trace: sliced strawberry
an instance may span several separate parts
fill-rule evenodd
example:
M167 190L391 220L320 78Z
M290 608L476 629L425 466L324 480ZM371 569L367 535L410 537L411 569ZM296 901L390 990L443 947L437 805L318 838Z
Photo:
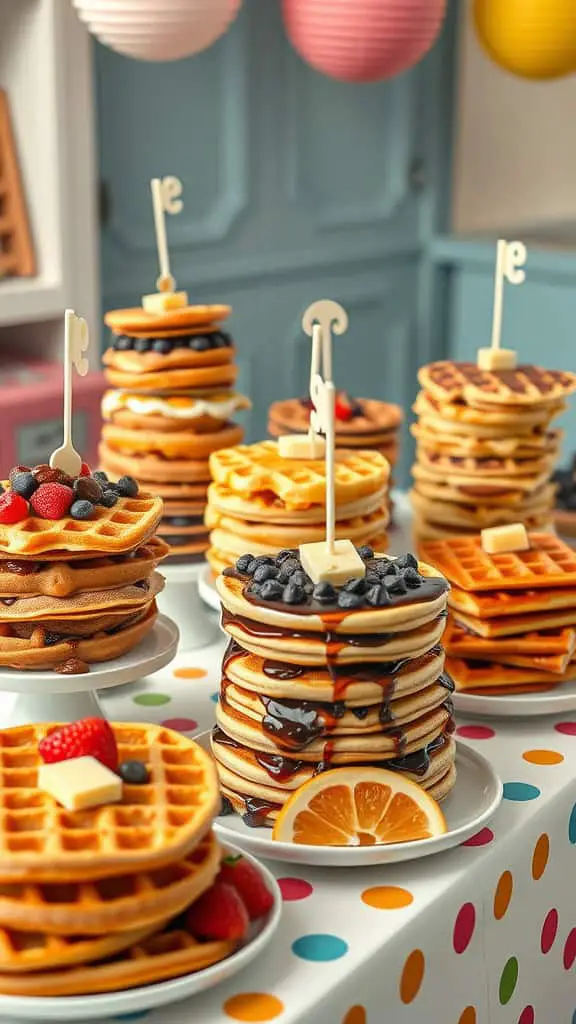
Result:
M232 885L236 889L245 905L251 920L259 918L268 913L272 908L274 901L272 893L268 889L262 876L252 863L242 856L238 855L224 858L218 880Z
M53 763L84 756L92 756L113 771L117 771L119 761L116 741L112 728L106 720L97 718L87 718L66 725L46 736L39 744L39 753L45 763Z
M353 405L348 395L344 393L337 393L335 404L335 415L338 420L347 421L353 417L354 413Z
M233 886L217 880L214 885L201 896L189 909L186 919L187 928L194 937L200 940L239 940L244 938L248 932L249 922L248 912L237 890Z
M11 525L20 522L25 519L30 515L28 501L23 497L11 491L5 491L0 496L0 523L6 525Z

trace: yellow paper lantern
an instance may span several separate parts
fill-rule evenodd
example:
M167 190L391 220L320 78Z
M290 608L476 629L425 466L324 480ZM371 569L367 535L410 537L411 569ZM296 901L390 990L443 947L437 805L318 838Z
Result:
M504 69L519 76L531 79L553 79L576 71L576 0L474 0L474 20L479 39L489 56Z

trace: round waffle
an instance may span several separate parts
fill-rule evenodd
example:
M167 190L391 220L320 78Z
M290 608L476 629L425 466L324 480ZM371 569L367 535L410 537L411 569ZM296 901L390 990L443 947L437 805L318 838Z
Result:
M467 505L430 499L421 493L417 487L410 492L412 505L419 519L440 525L462 527L478 530L507 523L516 523L520 517L527 527L536 528L542 523L548 523L550 519L549 504L545 497L535 501L528 498L523 505L506 507L486 505Z
M44 595L11 597L0 603L0 623L12 623L33 622L37 620L68 620L74 617L90 620L91 616L105 612L129 612L137 610L146 605L163 589L164 583L163 577L158 572L154 572L146 579L141 579L138 584L127 584L121 587L113 587L102 590L95 589L60 597Z
M232 556L230 563L249 549L256 554L274 554L284 548L292 548L300 544L322 541L325 537L325 524L275 524L251 523L239 518L221 515L208 506L206 513L206 526L212 531L211 544L216 548ZM348 539L358 546L369 543L377 536L381 536L385 532L389 517L387 508L369 515L336 522L336 539Z
M427 419L435 429L441 432L448 431L467 436L473 435L479 437L502 437L506 434L527 435L538 429L545 429L553 417L561 413L566 407L564 402L560 401L540 407L496 406L479 409L467 406L463 400L447 401L439 398L426 391L419 391L413 409L418 416Z
M225 484L212 483L208 489L208 507L211 515L215 516L219 514L248 522L263 523L272 528L276 524L286 523L290 526L316 524L325 524L325 503L313 504L303 508L287 508L284 502L270 492L262 492L249 495L238 494ZM338 520L349 520L379 512L385 503L387 491L384 487L353 501L338 503L337 512Z
M471 436L465 438L448 433L437 432L422 419L420 422L411 426L411 432L426 451L432 451L437 454L481 458L502 458L529 459L541 456L554 456L558 454L562 435L562 431L554 431L535 433L531 435L517 437L508 435L503 438L479 438Z
M91 961L103 960L120 952L147 938L155 928L134 929L112 935L88 937L76 935L56 936L30 930L22 931L0 925L0 980L3 976L1 972L7 972L7 986L13 985L24 993L29 994L27 986L29 981L33 983L37 971L50 971L60 968L68 968ZM6 993L6 988L0 981L0 993Z
M37 774L41 760L38 748L39 741L57 726L47 724L24 726L0 732L0 882L71 882L151 870L186 857L208 831L218 807L218 786L212 759L196 743L184 736L161 726L122 723L113 725L121 762L134 759L146 762L150 775L149 784L136 786L124 784L122 802L78 812L65 811L53 798L37 789Z
M360 398L354 400L355 412L349 419L341 419L337 416L335 422L335 437L338 446L345 447L348 443L357 439L359 444L364 447L370 447L374 444L384 444L402 424L404 417L400 406L379 400ZM290 399L273 403L269 410L269 432L274 436L292 433L307 433L309 426L310 413L309 404L298 399Z
M419 370L418 377L421 386L442 402L451 402L462 400L472 407L484 406L535 406L558 402L576 390L576 374L563 371L548 370L528 365L520 365L515 370L495 372L481 370L475 363L457 362L446 360L426 365Z

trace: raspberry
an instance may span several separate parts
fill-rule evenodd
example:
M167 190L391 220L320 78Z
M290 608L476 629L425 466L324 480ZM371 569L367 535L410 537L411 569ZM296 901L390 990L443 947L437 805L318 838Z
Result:
M336 418L342 421L348 421L353 417L354 413L353 407L349 398L346 394L342 393L337 395L335 405L335 414Z
M118 752L115 736L109 723L103 719L95 718L87 718L62 727L46 736L39 744L38 750L45 763L53 763L84 756L92 756L114 772L118 770Z
M7 525L14 524L23 520L29 516L29 506L27 501L21 496L10 491L6 491L0 495L0 523Z
M32 496L30 503L35 514L41 518L51 520L61 519L68 514L73 500L73 493L72 489L60 483L42 483Z
M87 463L83 462L82 463L81 468L79 476L84 477L91 476L91 472L90 468Z

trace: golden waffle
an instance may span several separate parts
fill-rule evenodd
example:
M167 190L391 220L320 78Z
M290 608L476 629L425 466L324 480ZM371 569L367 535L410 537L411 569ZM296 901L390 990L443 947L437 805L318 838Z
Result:
M63 970L39 971L21 976L17 974L0 974L0 993L4 995L18 995L47 997L85 995L129 989L191 974L208 967L230 956L238 946L235 941L219 941L199 943L183 929L172 924L160 933L138 941L126 950L102 962L84 965Z
M13 984L27 994L27 981L30 977L30 973L42 970L50 971L59 968L68 968L94 960L103 960L140 942L150 935L152 928L136 929L112 935L91 937L74 935L66 937L62 936L47 935L41 932L25 931L0 926L0 979L5 971L9 984ZM5 993L4 985L0 982L0 994Z
M210 478L209 460L167 460L151 455L130 455L116 451L103 441L99 446L99 456L102 467L112 476L131 475L149 487L156 489L158 483L165 494L166 486L171 484L179 488L186 483L195 484L202 483L207 485Z
M37 620L57 621L61 619L67 622L76 616L89 621L94 614L106 611L121 612L136 610L147 604L163 589L164 583L163 577L155 571L147 580L141 581L141 585L127 585L121 588L87 591L67 597L34 596L8 599L9 603L4 604L0 601L0 623L25 622L33 622Z
M423 557L453 583L465 590L471 591L533 589L537 588L574 586L576 582L576 553L554 535L545 533L530 533L531 547L528 551L490 555L483 550L479 536L427 543L423 545Z
M99 632L79 638L71 631L71 635L65 635L63 625L59 626L62 635L45 629L39 622L22 626L5 624L0 627L0 663L2 667L24 670L34 670L57 669L72 657L88 664L103 662L116 659L136 647L153 627L157 616L157 605L153 601L145 611L129 616L125 624L108 632Z
M518 458L514 457L500 458L493 457L477 458L473 456L448 455L435 452L419 443L416 449L417 459L421 465L449 480L458 482L460 477L464 480L469 479L477 482L480 478L483 484L487 484L490 478L496 478L497 485L502 487L503 481L511 482L512 486L516 485L531 489L546 481L552 468L552 459L544 456L533 458ZM522 478L522 484L518 482L518 478Z
M302 508L325 501L325 460L292 460L279 457L277 444L271 440L257 444L221 450L212 454L210 458L210 467L213 478L217 483L230 487L234 492L243 496L270 491L285 502L287 507ZM385 486L389 473L389 465L382 455L373 451L351 452L342 448L336 452L335 479L335 491L336 503L352 501Z
M238 556L247 551L276 554L282 548L295 548L304 543L320 542L324 540L326 531L324 523L314 524L301 524L251 523L236 517L222 515L208 506L205 517L206 526L213 531L211 539L212 544L222 550L237 552ZM387 508L384 508L367 516L360 516L354 519L338 520L336 524L336 539L349 539L357 546L370 543L370 539L385 532L389 517Z
M504 664L525 667L562 674L567 668L576 650L576 629L569 628L552 630L548 632L534 632L511 638L484 638L471 633L461 626L450 617L443 642L449 656L500 662Z
M208 489L208 506L211 513L234 517L248 522L261 523L272 526L284 523L291 525L325 524L325 502L302 509L287 509L283 501L270 492L263 492L247 496L237 494L224 484L212 483ZM368 515L381 510L386 501L387 489L383 487L355 501L338 504L337 513L338 520L348 519Z
M152 337L164 337L164 331L178 330L187 328L204 327L218 323L228 318L231 312L231 307L226 305L195 305L178 309L166 311L160 314L146 313L142 307L113 310L105 314L104 321L115 334L130 334L142 332L150 333Z
M377 436L382 444L382 438L391 437L403 422L404 416L402 408L395 404L373 399L358 398L354 400L360 414L353 416L347 420L336 418L335 425L336 444L344 447L349 437ZM308 432L310 412L307 404L299 399L289 399L273 403L269 409L269 425L276 431L276 435ZM366 442L366 447L372 446Z
M162 500L142 491L137 497L120 499L116 505L109 509L97 504L92 520L78 520L68 517L57 520L47 520L36 517L29 517L13 525L0 524L0 551L2 555L33 558L42 554L59 552L65 556L68 552L86 552L122 553L137 547L147 541L154 533L162 514Z
M452 526L460 527L479 531L484 528L509 523L523 522L527 529L535 529L544 522L548 523L550 519L550 503L539 498L536 502L528 497L524 506L504 506L484 505L469 506L453 502L446 502L421 495L419 485L411 490L409 495L413 507L418 516L429 522L443 525L445 529Z
M0 882L13 882L90 880L97 870L99 877L116 876L159 867L185 857L207 832L218 809L218 786L212 759L195 743L181 734L160 726L141 724L113 724L121 762L134 759L146 762L150 773L150 784L135 786L125 784L121 803L78 812L65 811L53 798L37 789L37 772L41 761L38 749L39 740L59 726L43 724L19 727L0 732Z
M186 858L159 869L106 879L92 878L88 881L75 883L26 883L1 886L0 892L0 928L30 932L35 931L51 935L99 935L157 926L182 912L213 884L220 866L221 851L214 835L211 831ZM0 951L0 970L8 969L1 961ZM129 937L125 945L131 945L133 940Z
M490 482L472 477L462 478L446 481L438 473L415 463L412 467L412 472L418 491L429 498L469 505L476 509L477 505L498 507L502 506L519 507L547 493L551 508L555 490L546 480L535 483L534 487L525 487L525 481L519 478L504 482L494 479Z
M518 614L489 619L470 616L458 611L454 611L454 617L459 623L480 636L489 637L513 636L529 632L576 626L576 608L543 611L530 614Z
M576 390L576 374L562 371L547 370L529 365L520 365L515 370L494 372L481 370L475 363L444 360L422 367L417 376L423 388L441 401L448 402L463 400L473 408L478 402L483 405L534 406L559 401Z
M523 687L535 684L560 684L576 680L576 664L573 660L563 674L551 673L528 668L522 668L461 658L448 657L447 662L447 669L456 686L456 691L463 692L473 690L481 691L494 688L509 687L518 693L524 692Z
M457 433L472 434L488 437L501 436L506 432L518 435L537 428L545 428L553 417L561 413L566 407L565 403L548 404L542 407L510 407L494 405L488 409L481 410L469 407L461 400L450 402L438 399L428 392L420 391L413 406L413 411L420 417L427 417L432 420L438 430L452 430ZM499 433L493 434L493 429Z
M216 449L240 443L244 435L244 429L237 424L227 423L220 429L213 432L176 431L162 432L147 429L147 423L141 419L139 429L130 429L114 424L104 424L101 434L102 440L110 448L123 453L141 455L155 453L168 460L187 458L195 460L206 459Z
M165 558L168 551L167 545L156 536L129 554L117 556L102 556L80 560L51 562L9 559L0 562L0 597L44 595L61 598L84 591L132 585L149 577L161 560Z
M513 614L522 614L557 609L576 608L576 588L571 586L521 591L499 591L476 593L463 590L456 586L452 586L449 597L449 605L456 611L482 618L491 618L506 617Z

